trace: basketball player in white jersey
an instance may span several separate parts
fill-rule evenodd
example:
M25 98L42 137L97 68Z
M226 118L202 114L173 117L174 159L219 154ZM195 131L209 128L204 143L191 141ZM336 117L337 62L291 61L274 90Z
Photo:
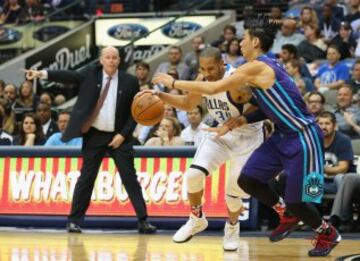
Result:
M238 249L239 241L239 231L240 229L238 219L242 209L242 202L241 198L246 196L237 184L237 180L243 166L251 154L263 141L262 123L253 123L230 131L220 137L210 131L201 142L197 149L195 156L191 165L185 174L186 178L189 199L191 207L191 212L189 220L177 231L173 237L174 242L181 243L190 240L192 236L206 229L208 225L204 212L202 212L202 200L204 185L204 181L206 177L228 160L230 160L230 173L227 173L226 180L225 197L228 210L228 220L225 225L223 243L224 250L229 251L234 251ZM204 100L210 114L221 124L238 117L251 106L248 102L251 97L250 91L234 91L221 93L209 96L190 93L186 95L173 95L162 92L147 90L138 94L141 95L145 92L151 92L156 95L163 101L181 110L189 111L193 109ZM220 51L216 48L210 47L203 50L199 59L201 73L205 80L210 81L216 81L228 76L236 69L228 65L224 65Z

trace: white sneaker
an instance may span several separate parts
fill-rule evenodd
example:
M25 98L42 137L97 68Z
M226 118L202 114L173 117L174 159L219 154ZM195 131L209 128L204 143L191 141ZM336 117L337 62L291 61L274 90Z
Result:
M239 236L240 226L238 221L236 225L231 225L230 223L226 222L224 230L223 247L224 250L227 251L235 251L238 249L239 245Z
M192 214L190 214L189 220L174 234L173 238L172 238L174 242L178 243L182 243L187 241L191 239L193 235L194 235L206 229L208 225L208 221L207 221L204 213L202 213L202 217L198 218Z

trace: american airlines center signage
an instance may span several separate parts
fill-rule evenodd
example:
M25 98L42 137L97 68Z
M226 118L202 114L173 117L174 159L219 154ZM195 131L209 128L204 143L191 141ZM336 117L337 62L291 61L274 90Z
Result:
M175 17L155 18L119 18L99 19L95 21L95 35L96 45L101 46L113 45L114 46L122 46L126 45L132 41L138 39L134 44L136 46L171 45L175 43L181 39L204 27L205 27L215 21L216 17L214 16L189 16L180 18L175 21L171 22ZM148 34L148 37L142 38Z
M90 23L89 25L85 26L80 30L73 33L53 44L50 48L46 48L34 54L26 59L26 68L41 69L59 70L76 69L84 65L93 59L95 55L93 27Z

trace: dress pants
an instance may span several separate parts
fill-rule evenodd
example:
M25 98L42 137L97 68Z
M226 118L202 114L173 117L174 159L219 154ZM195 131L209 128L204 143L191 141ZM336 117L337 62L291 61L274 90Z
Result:
M117 168L120 174L121 179L136 213L136 215L139 221L145 220L147 217L147 212L145 202L142 193L141 187L137 179L136 172L134 165L134 158L133 154L132 143L125 140L123 144L118 148L114 149L108 146L116 133L110 132L106 132L100 131L92 127L88 132L83 135L83 144L82 149L83 163L80 176L75 186L71 210L70 214L68 217L68 222L72 222L78 224L82 222L89 206L94 185L97 175L99 169L103 158L108 153L114 161Z

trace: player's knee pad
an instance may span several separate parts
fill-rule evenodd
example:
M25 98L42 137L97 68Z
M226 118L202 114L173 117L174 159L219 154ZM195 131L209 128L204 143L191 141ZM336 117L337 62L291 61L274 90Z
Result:
M235 212L239 211L243 204L242 205L242 201L241 197L233 196L226 194L225 197L226 203L228 208L230 212Z
M196 193L201 191L202 189L203 191L205 177L206 177L205 173L200 170L193 168L189 168L186 173L187 189L189 193Z

